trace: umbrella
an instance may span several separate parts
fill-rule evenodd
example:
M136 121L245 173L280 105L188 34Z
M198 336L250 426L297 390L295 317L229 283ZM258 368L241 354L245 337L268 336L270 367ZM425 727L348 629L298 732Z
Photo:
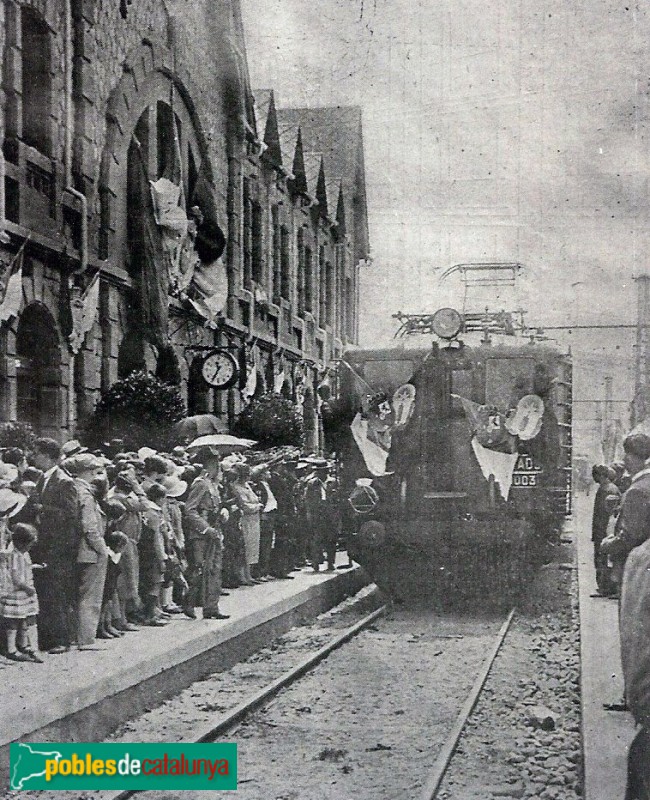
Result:
M219 434L226 433L226 424L213 414L201 414L185 417L174 425L174 430L176 434L184 438L191 439L212 434Z
M240 438L227 434L214 434L210 435L201 436L190 443L186 449L193 449L205 447L210 448L221 453L233 453L248 449L257 443L253 440Z

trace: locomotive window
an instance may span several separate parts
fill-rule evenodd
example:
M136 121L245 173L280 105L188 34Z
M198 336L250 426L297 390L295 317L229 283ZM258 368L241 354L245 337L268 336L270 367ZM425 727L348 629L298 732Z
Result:
M377 360L375 361L367 361L363 366L363 376L373 389L378 390L383 390L392 392L397 388L403 384L409 382L413 375L414 369L413 361L407 360Z
M520 398L533 392L534 359L518 358L508 358L498 359L494 358L486 361L486 396L485 401L487 405L493 405L502 410L506 410L514 406Z

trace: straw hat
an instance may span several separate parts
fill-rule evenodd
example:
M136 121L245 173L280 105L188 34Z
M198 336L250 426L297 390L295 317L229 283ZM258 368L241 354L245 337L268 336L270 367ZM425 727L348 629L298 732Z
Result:
M15 515L23 508L27 501L27 496L21 493L15 492L7 488L0 488L0 515L10 517Z

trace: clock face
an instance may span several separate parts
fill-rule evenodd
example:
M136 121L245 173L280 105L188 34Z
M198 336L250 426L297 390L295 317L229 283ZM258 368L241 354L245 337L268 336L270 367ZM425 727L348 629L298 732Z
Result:
M202 366L202 375L205 381L210 385L216 388L223 389L229 388L234 385L237 379L237 363L234 357L226 350L216 350L209 354L204 360Z

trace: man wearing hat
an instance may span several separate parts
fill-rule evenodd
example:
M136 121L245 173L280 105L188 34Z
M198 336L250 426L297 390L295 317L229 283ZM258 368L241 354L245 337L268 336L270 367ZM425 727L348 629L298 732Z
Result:
M334 499L334 482L329 475L329 464L327 460L322 458L311 458L307 460L314 470L307 479L305 493L305 507L309 541L309 560L314 571L319 571L324 549L327 556L328 570L334 570L335 566L338 529Z
M32 464L43 472L29 500L26 512L31 513L39 534L37 549L38 557L48 567L37 575L37 588L40 601L40 611L38 622L40 646L54 654L66 652L76 636L76 563L80 534L78 519L78 493L73 479L59 464L63 449L56 440L49 438L39 438L35 442L31 455Z
M185 599L183 609L184 614L192 619L196 618L195 607L202 606L204 619L227 619L229 615L222 614L219 610L218 603L221 592L222 570L223 535L221 529L222 518L221 499L218 487L221 475L221 464L218 452L207 448L197 453L197 458L203 466L202 473L192 482L183 512L183 522L189 570L188 582L189 586Z
M102 462L91 453L78 453L65 460L65 469L73 476L78 498L76 528L80 532L79 543L76 559L77 565L78 611L77 642L80 650L91 649L94 644L100 617L108 557L108 549L104 539L106 527L106 519L98 501L98 495L102 494L106 479L106 473Z
M646 541L650 535L650 467L646 467L646 460L650 458L650 437L640 433L627 436L623 443L625 468L631 476L631 484L623 497L614 535L606 538L601 542L600 551L611 556L620 574L631 551Z

